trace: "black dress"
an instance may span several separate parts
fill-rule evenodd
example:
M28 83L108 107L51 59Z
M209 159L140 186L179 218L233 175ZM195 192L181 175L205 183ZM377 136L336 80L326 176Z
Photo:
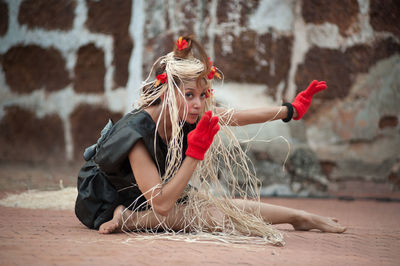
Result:
M158 134L155 134L156 125L151 117L146 111L141 110L129 113L119 120L109 131L105 139L98 143L94 156L84 164L79 173L78 178L78 195L76 200L75 209L76 215L81 222L88 227L94 229L98 229L100 225L112 219L115 208L121 204L135 210L137 206L141 206L138 210L143 210L147 208L146 200L137 186L135 178L132 171L128 157L130 150L138 140L142 140L150 154L156 166L158 165L160 176L164 175L165 171L165 163L167 152L167 146ZM183 128L184 135L182 160L184 159L187 146L187 134L197 126L186 123ZM154 140L156 137L156 142L154 150ZM134 202L134 206L129 206Z

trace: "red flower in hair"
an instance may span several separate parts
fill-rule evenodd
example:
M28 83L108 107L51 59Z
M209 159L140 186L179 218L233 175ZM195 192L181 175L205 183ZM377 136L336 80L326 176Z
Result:
M208 75L208 79L213 79L215 74L216 74L216 67L212 67L211 70Z
M167 80L167 75L164 71L164 73L157 75L156 79L157 78L158 81L159 79L160 83L164 84Z
M188 44L186 40L181 37L183 36L180 36L176 43L176 45L179 51L184 50L186 47L187 49Z
M208 89L206 92L206 96L204 97L209 98L210 96L214 96L213 95L214 90L212 89Z
M217 78L221 79L221 77L219 73L218 74L217 70L215 66L214 67L212 61L210 61L210 57L209 59L208 57L211 68L211 70L208 75L208 79L213 79L215 74L216 77L217 75Z
M165 72L156 76L157 82L156 80L155 87L157 87L160 83L162 84L166 83L167 79L167 75Z

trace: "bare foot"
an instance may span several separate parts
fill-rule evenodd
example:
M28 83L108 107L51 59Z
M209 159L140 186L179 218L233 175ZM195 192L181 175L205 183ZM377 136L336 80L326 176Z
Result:
M303 212L299 217L297 221L293 223L292 224L295 230L301 230L306 231L314 229L322 230L320 231L324 232L339 233L343 233L347 228L342 226L338 223L338 219L334 218L325 217L305 212Z
M113 219L109 221L102 224L99 229L99 233L102 234L109 234L120 230L122 225L122 213L124 209L124 206L120 205L114 210Z

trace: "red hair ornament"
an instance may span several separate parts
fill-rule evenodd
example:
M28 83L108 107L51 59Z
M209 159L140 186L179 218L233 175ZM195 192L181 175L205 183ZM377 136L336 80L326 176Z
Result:
M208 75L208 79L211 80L214 78L215 75L218 79L221 79L221 76L218 72L216 67L214 66L213 65L212 60L211 62L209 57L208 60L209 58L210 67L211 65L211 70ZM214 90L212 89L208 89L206 93L206 98L208 98L213 95Z
M187 41L185 39L184 40L182 36L180 36L176 43L177 49L180 51L186 49L188 45Z
M158 85L163 84L167 82L167 74L165 73L163 73L156 76L156 78L157 80L155 84L155 87L160 86Z
M215 75L218 79L221 79L221 77L219 73L217 72L217 68L214 66L213 65L212 61L210 61L210 57L209 59L208 57L211 68L211 70L208 75L208 79L210 79L210 80L214 78Z

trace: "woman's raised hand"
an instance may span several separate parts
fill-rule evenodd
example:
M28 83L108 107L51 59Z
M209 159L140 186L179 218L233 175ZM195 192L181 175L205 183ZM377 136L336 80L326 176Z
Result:
M326 82L324 81L319 81L315 80L310 83L310 84L307 89L299 93L292 104L295 109L296 109L297 113L297 117L296 117L292 119L297 120L301 119L308 109L311 104L313 95L327 88Z
M218 132L220 128L218 124L219 118L216 116L213 117L211 111L207 111L201 119L195 129L189 133L187 138L188 146L186 153L186 155L194 158L198 160L203 160L204 155L210 146L216 133Z

